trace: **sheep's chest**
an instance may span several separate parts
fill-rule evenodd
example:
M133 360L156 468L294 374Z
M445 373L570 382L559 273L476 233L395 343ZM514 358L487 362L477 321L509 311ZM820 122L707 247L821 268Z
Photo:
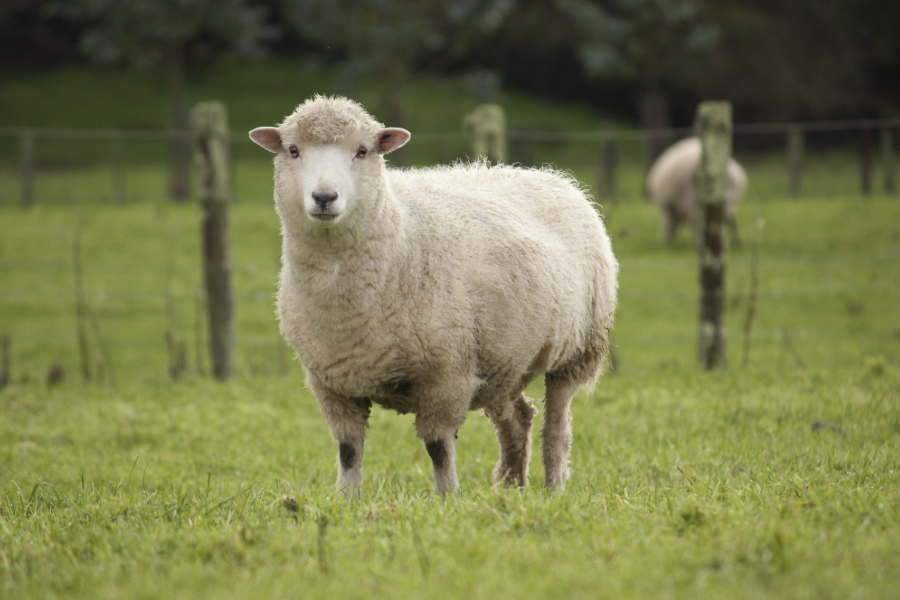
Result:
M415 403L409 394L419 363L410 345L404 342L407 324L402 316L389 311L353 311L345 309L330 315L328 310L317 309L288 293L278 295L283 335L295 349L302 364L333 390L349 397L368 398L381 405L402 412L415 412Z

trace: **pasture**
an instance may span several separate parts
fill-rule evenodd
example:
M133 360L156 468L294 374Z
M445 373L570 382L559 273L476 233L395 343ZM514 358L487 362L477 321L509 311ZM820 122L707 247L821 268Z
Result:
M463 493L443 499L431 492L430 463L409 418L375 409L367 443L362 500L349 502L333 494L336 448L295 361L278 337L272 305L277 273L278 222L268 201L243 201L231 209L236 307L236 379L223 385L198 374L208 370L202 339L198 207L161 203L4 207L0 213L0 332L10 335L9 383L0 393L0 598L286 598L290 597L395 598L890 598L900 583L900 202L877 197L746 203L739 216L745 240L752 239L757 213L763 220L757 307L748 365L743 364L744 319L750 291L750 245L731 252L728 276L729 370L707 374L696 369L696 256L685 230L671 250L659 246L656 213L645 203L610 204L602 209L622 268L616 330L616 367L589 397L581 392L574 402L573 475L565 495L545 497L539 456L533 456L529 489L494 491L488 479L499 450L487 419L473 412L460 434L457 462ZM73 253L79 237L84 298L92 318L89 330L91 382L83 382L76 333ZM177 379L170 378L172 353L166 337L184 348ZM540 397L540 381L528 393Z

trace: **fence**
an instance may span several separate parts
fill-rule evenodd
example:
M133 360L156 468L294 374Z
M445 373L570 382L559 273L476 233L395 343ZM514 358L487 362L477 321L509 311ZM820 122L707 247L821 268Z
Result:
M82 267L83 295L80 301L72 290L73 263L0 259L0 313L0 333L6 334L15 357L11 362L13 378L41 378L53 366L62 364L70 379L81 379L80 340L76 330L75 304L79 301L87 313L90 365L94 380L116 378L121 381L136 377L185 376L210 372L200 258L169 263L163 254L154 262L100 262L86 258ZM900 252L877 254L840 254L818 257L775 258L764 255L751 364L770 364L774 352L784 361L831 365L861 359L868 354L887 354L900 345L900 329L895 318L900 301L900 284L889 276L900 260ZM621 363L657 369L669 361L678 361L682 367L693 368L696 342L696 261L690 254L666 259L623 259L619 314L613 337ZM243 260L235 263L235 311L238 316L235 335L236 372L282 375L299 372L291 366L292 354L279 335L272 306L278 270L272 259L267 265ZM729 353L732 362L740 365L743 315L749 301L747 257L733 257L727 298ZM863 282L875 272L888 272L886 279ZM86 228L86 241L96 246L91 227ZM815 280L821 272L831 273L830 280Z
M0 313L16 315L12 320L0 316L0 332L8 332L0 344L0 365L8 365L10 351L54 366L92 339L94 364L80 369L114 378L114 365L129 364L136 369L152 362L175 378L190 370L203 373L209 361L203 348L205 296L200 290L200 265L172 257L173 238L165 237L154 242L168 259L157 258L148 247L142 261L105 261L75 258L60 253L56 261L0 254ZM900 258L899 237L881 253L840 251L820 256L762 256L764 270L759 295L761 320L753 333L753 342L782 349L797 365L804 363L800 352L820 344L859 347L861 339L886 349L900 340L900 331L892 321L900 290L890 273ZM19 144L0 144L0 202L9 206L106 201L119 204L161 199L167 194L162 169L166 143L182 134L171 132L86 131L0 128L0 139L19 139ZM874 180L880 168L884 193L895 193L893 135L899 120L791 124L734 125L734 153L750 173L750 201L813 196L864 196L875 192ZM694 133L689 128L646 131L506 131L508 162L551 164L573 171L580 180L592 183L605 203L625 207L642 199L650 139L672 140ZM624 311L613 339L628 361L661 347L695 345L696 258L686 253L672 260L624 260L621 300ZM241 370L287 373L290 354L278 334L271 309L276 271L277 227L273 226L241 249L263 248L263 259L234 266L237 276L234 299L245 322L237 324L236 345L243 354ZM234 199L249 206L256 200L271 202L271 161L242 133L230 134ZM406 164L423 165L447 162L470 155L468 135L461 132L414 134L414 143L397 154ZM730 312L742 310L752 295L740 283L749 277L747 260L731 260L735 272L725 300ZM618 242L628 235L611 206L606 221ZM792 311L789 326L767 315L776 306ZM741 340L739 317L729 322L731 340ZM651 317L655 319L652 335L632 324ZM857 316L876 313L880 318L857 322ZM0 368L0 380L8 378L9 366ZM73 274L77 286L73 296L68 278ZM673 316L672 306L690 306ZM79 331L70 321L78 313ZM27 212L9 211L8 215L19 217ZM107 225L94 244L110 231Z
M166 164L166 143L187 135L177 131L88 130L0 127L0 205L105 201L121 203L166 198L165 178L159 175ZM894 132L900 127L900 119L791 123L734 124L734 155L747 169L750 181L749 196L764 199L847 196L867 196L874 193L897 194ZM578 179L591 186L604 201L638 201L644 198L644 178L652 158L649 154L653 139L668 143L693 133L691 127L654 130L536 131L510 129L506 134L508 149L504 161L532 165L550 164L573 172ZM271 183L270 161L242 132L237 132L230 135L233 161L233 198L237 201L268 200ZM414 133L412 143L391 157L396 164L421 166L450 162L472 156L468 135L462 131Z

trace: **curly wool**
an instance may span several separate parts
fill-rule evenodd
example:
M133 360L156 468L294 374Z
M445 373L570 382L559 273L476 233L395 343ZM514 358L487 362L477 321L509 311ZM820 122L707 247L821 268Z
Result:
M359 103L343 97L317 95L299 105L292 114L285 118L280 127L284 131L297 130L300 139L309 143L321 145L335 143L354 137L373 137L384 125L375 120Z

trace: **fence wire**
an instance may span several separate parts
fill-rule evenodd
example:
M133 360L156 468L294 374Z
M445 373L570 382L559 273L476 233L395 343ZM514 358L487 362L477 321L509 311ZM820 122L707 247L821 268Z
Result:
M182 131L0 127L0 143L0 158L0 205L14 206L58 202L96 202L99 195L109 202L123 203L166 198L166 144L189 140L192 134ZM895 193L893 136L900 119L860 120L798 123L738 123L733 126L736 156L744 165L750 177L749 200L787 199L791 197L872 194L880 167L884 193ZM587 131L509 130L510 161L528 165L550 164L569 170L595 190L604 203L643 197L644 180L649 164L648 149L652 140L671 141L694 133L690 127L651 130L608 129ZM196 314L204 295L183 280L199 276L200 262L148 263L121 261L84 264L84 274L133 273L180 278L180 288L143 290L87 286L83 296L103 326L110 324L104 340L115 348L158 349L171 344L172 322L150 335L118 335L114 330L115 321L139 312L165 324L176 311L182 339L201 335ZM68 261L0 260L0 276L20 271L51 277L58 284L0 285L0 309L28 306L27 314L1 331L15 343L29 344L45 355L51 346L69 349L79 344L73 327L75 298L67 284L74 265ZM755 295L763 301L790 298L797 302L878 298L877 302L900 304L900 281L885 279L860 285L831 281L813 284L769 285L764 277ZM271 202L271 161L241 132L230 133L234 200ZM900 327L878 327L821 327L765 328L751 332L754 342L770 343L788 340L817 343L847 340L900 341ZM413 133L414 143L392 158L401 164L421 166L464 159L471 154L470 141L463 131ZM897 264L900 253L764 257L765 269ZM671 329L648 337L617 330L612 334L616 347L693 346L697 333L687 319ZM237 305L254 305L256 311L274 303L276 268L273 264L234 263L232 271L259 274L267 282L234 294ZM653 302L686 305L698 301L697 289L653 289L623 285L619 297L641 305ZM664 271L696 272L696 260L625 259L621 262L622 273ZM235 346L286 352L272 318L268 335L235 334ZM749 302L752 294L742 289L726 290L728 303ZM730 257L729 268L748 268L750 257ZM742 338L737 317L730 325L730 338ZM51 332L39 322L49 319L62 326Z
M190 142L191 132L167 130L74 129L11 127L0 127L0 204L115 202L159 200L167 197L166 171L173 167L168 152L173 142ZM737 123L733 126L735 157L743 163L750 179L748 197L765 199L896 193L894 134L900 126L900 118L770 123ZM572 172L603 200L629 200L645 198L644 181L655 148L694 133L688 126L663 129L636 129L612 128L581 131L565 131L512 129L506 132L510 150L503 161L528 166L551 165ZM268 199L272 167L267 154L255 147L245 132L231 132L230 136L232 157L233 200L256 201ZM414 132L412 143L390 159L399 166L425 166L475 158L465 131ZM101 193L83 192L94 186L106 189Z

